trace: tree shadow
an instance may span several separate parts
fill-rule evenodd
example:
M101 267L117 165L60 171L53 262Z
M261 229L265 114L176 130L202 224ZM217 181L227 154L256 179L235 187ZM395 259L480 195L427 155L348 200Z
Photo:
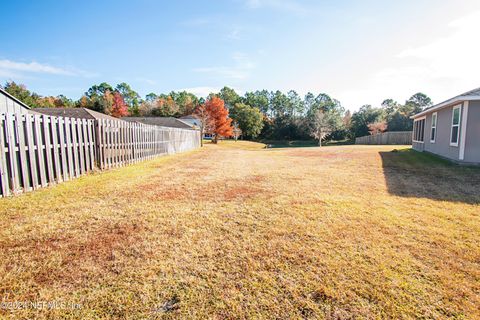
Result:
M314 140L264 140L260 142L265 144L270 148L296 148L315 147L319 147L318 141ZM323 142L322 145L323 147L327 146L331 146L350 145L355 144L349 140L345 140L343 141L335 141Z
M440 158L431 154L418 152L411 149L403 149L389 152L380 152L385 179L389 193L395 195L403 197L422 198L426 198L443 201L460 202L471 204L480 204L480 167L473 167L461 166Z
M318 142L313 140L265 140L261 142L267 145L267 148L295 148L314 147L318 147Z

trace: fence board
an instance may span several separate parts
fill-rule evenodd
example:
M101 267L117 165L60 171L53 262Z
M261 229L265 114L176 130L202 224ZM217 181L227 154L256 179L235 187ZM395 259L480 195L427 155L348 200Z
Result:
M74 166L73 145L73 140L71 130L71 123L72 119L70 118L65 118L65 128L64 126L65 131L66 143L68 159L68 169L69 177L70 179L74 178L75 174L74 170Z
M37 115L34 115L34 123L33 121L34 128L35 140L37 155L38 162L37 166L39 174L39 182L40 182L39 186L47 186L47 181L45 169L45 157L43 149L44 143L43 144L41 125L41 117Z
M50 120L51 129L52 137L53 164L56 182L60 182L63 180L62 177L61 171L60 156L59 143L58 138L59 140L58 129L58 119L55 117L51 117Z
M45 146L45 155L47 163L47 176L48 180L47 183L50 182L50 183L54 181L53 174L52 156L51 153L51 140L49 127L50 125L50 120L48 116L44 115L42 117L43 130L44 128L43 134L45 138L45 142L44 140Z
M16 152L16 142L14 130L14 120L13 115L7 115L6 123L7 125L7 133L8 155L10 166L10 183L11 189L14 194L19 191L19 180L17 167Z
M69 178L67 162L67 149L65 141L65 119L61 117L59 117L58 122L58 130L60 149L61 165L61 169L63 180L63 181L67 181Z
M35 152L36 147L34 141L33 128L32 124L34 119L30 113L25 115L26 136L28 152L29 164L30 175L31 181L30 179L32 189L37 189L38 187L37 158Z
M85 158L83 132L82 127L82 123L84 119L77 119L77 122L75 128L77 131L78 140L77 141L78 145L78 149L77 151L79 155L79 175L83 174L86 170L85 169Z
M74 170L74 174L75 178L80 176L79 156L78 149L78 142L76 126L77 122L77 119L73 118L71 120L70 126L72 142L73 149L72 147L73 157Z
M29 173L27 170L27 155L25 145L25 130L23 118L23 115L19 114L15 114L16 133L18 140L19 150L19 157L20 163L18 167L20 170L20 174L22 181L22 187L25 191L30 189Z
M2 114L0 118L0 179L1 189L2 195L8 195L10 192L9 177L8 173L6 151L8 150L5 148L6 142L5 131L6 119L6 115Z

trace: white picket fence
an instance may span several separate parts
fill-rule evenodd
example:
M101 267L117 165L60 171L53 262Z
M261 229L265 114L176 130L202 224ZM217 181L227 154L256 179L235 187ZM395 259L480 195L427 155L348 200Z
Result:
M12 195L32 190L78 177L95 169L108 169L152 158L159 155L176 153L199 147L200 143L200 133L196 130L191 130L161 127L111 120L89 120L29 114L8 114L0 114L0 196Z

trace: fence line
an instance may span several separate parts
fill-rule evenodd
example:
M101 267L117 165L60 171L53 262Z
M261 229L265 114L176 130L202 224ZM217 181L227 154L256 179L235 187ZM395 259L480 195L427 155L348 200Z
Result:
M7 196L33 190L80 176L93 170L97 167L103 170L128 164L152 158L159 155L169 154L189 150L200 146L200 132L195 130L162 127L106 119L94 120L80 119L32 114L19 114L8 113L0 115L0 196Z
M1 114L0 119L0 173L1 195L3 196L32 190L52 184L68 180L93 170L94 166L94 150L95 146L93 136L94 124L92 120L67 118L58 118L44 115L22 114Z
M186 151L200 146L200 132L197 130L193 130L165 127L104 119L99 119L96 124L98 157L97 162L100 169L106 169L125 165L152 158L159 155L171 154Z
M412 131L406 131L402 132L398 132L387 132L379 134L367 136L359 137L355 139L355 144L378 145L412 145Z

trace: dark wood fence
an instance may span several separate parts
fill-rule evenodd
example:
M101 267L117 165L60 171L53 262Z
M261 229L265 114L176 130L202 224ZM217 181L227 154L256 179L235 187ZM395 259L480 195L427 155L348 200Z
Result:
M174 153L189 150L200 146L200 133L196 130L191 130L161 127L111 120L91 120L28 114L8 114L0 114L0 196L6 196L28 191L75 178L98 168L103 170L153 158L155 156Z
M379 134L360 137L356 138L355 144L374 145L412 145L412 131L406 131L404 132L387 132Z

